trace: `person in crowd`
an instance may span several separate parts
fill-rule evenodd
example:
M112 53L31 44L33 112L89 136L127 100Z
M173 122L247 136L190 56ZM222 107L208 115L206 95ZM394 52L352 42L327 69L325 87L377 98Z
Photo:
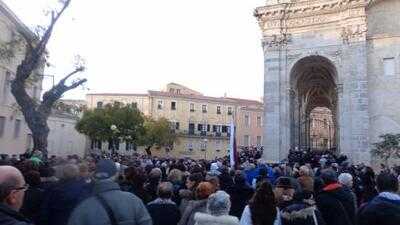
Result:
M206 181L210 183L214 186L214 189L217 190L215 191L220 190L220 181L218 177L219 176L212 176L207 174L205 178L205 182Z
M157 190L158 186L161 181L162 177L162 173L161 169L157 168L153 168L149 174L148 176L149 178L149 182L145 185L145 189L146 191L150 196L150 201L152 201L156 199L157 197Z
M279 209L282 209L292 204L294 195L295 193L295 188L293 184L291 179L288 177L281 177L279 178L278 178L275 185L274 192L276 197L277 203Z
M357 208L357 199L356 195L353 191L353 176L349 173L341 173L338 178L339 183L342 184L344 190L349 193L353 196L355 208Z
M240 218L245 207L248 203L249 199L251 198L254 193L254 191L246 182L246 178L242 171L236 171L235 173L234 180L234 184L230 187L227 189L227 193L231 196L232 207L231 205L230 215Z
M224 166L223 165L220 169L221 173L218 177L219 177L220 183L220 189L226 191L227 191L227 189L233 185L233 179L229 172L229 171L228 167Z
M40 188L41 183L40 174L38 171L33 170L28 172L24 175L26 182L29 186L25 193L24 202L22 207L20 211L23 215L31 221L36 224L39 224L40 220L39 219L41 206L42 206L45 193L43 189Z
M121 190L125 191L130 192L138 197L146 204L150 202L151 197L144 188L144 185L146 181L146 176L144 170L140 168L137 168L132 166L125 169L125 181L121 183Z
M400 195L398 194L399 188L399 182L397 178L393 174L387 173L381 173L377 178L377 186L379 191L379 195L370 202L364 206L359 210L358 225L396 225L400 224Z
M346 191L340 183L338 183L336 172L330 169L325 169L321 171L321 177L324 183L323 189L316 197L316 203L319 210L321 211L323 218L328 225L355 225L356 216L355 218L356 209L354 203L355 199L350 193Z
M303 165L305 166L301 166L299 170L299 176L297 179L297 180L301 187L303 191L313 192L314 190L314 180L312 176L311 177L311 172L308 166Z
M80 163L79 166L79 175L85 182L89 184L90 183L92 182L91 178L91 174L90 174L88 165L85 163Z
M281 224L284 225L325 225L325 221L323 219L321 213L316 209L315 202L313 198L313 193L309 191L304 191L302 192L295 193L292 204L281 210Z
M197 225L239 225L239 221L237 217L231 216L229 215L230 207L231 207L230 196L226 192L222 191L217 191L216 193L212 194L208 197L207 206L207 213L196 213L194 218L196 222L194 223Z
M202 174L200 173L192 173L186 180L186 187L187 189L180 190L179 195L181 199L180 210L182 214L183 214L189 201L194 200L195 200L195 192L198 186L203 180L204 179Z
M63 166L62 171L63 175L61 180L54 186L48 194L46 193L41 211L40 220L40 225L51 225L55 224L60 225L66 225L69 217L74 208L83 200L90 195L91 187L83 179L79 177L79 167L75 164L67 164Z
M376 188L376 178L375 173L371 167L364 167L362 170L361 179L363 186L362 184L362 189L360 199L360 205L370 202L372 199L378 195L378 192Z
M173 187L173 193L172 200L178 205L180 205L181 201L180 194L179 196L179 191L183 189L184 188L183 181L183 174L181 170L177 169L174 169L170 170L168 175L167 180L172 183Z
M0 166L0 225L32 225L32 223L19 212L23 204L24 196L28 186L25 182L24 178L20 171L16 168L11 166Z
M138 197L131 193L121 191L119 185L114 181L118 176L116 165L112 160L103 159L97 163L94 177L95 181L94 188L94 196L88 198L79 204L74 210L68 222L68 225L95 225L102 224L135 225L152 225L152 220L144 204Z
M268 182L262 182L257 188L255 193L249 202L249 203L244 209L240 221L240 225L280 225L279 218L279 209L277 208L277 204L274 192L273 192L271 184Z
M162 182L158 187L158 198L152 202L148 203L147 208L151 216L153 221L153 225L177 225L180 219L181 215L179 209L176 204L176 203L171 200L173 194L174 188L172 183L168 182Z
M207 204L208 198L211 194L215 192L214 186L211 183L207 182L201 182L197 187L195 191L195 194L196 200L189 201L183 214L181 219L178 224L179 225L194 225L195 223L194 216L197 212L201 212L205 213L207 210Z

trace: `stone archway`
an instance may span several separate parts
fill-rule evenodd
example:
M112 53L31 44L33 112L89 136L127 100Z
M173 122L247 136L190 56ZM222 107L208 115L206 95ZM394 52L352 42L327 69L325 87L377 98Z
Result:
M322 56L306 56L295 63L290 72L290 88L291 92L290 99L290 115L291 119L290 126L290 142L291 148L310 149L317 149L324 150L321 144L315 144L315 124L323 126L321 130L328 128L329 137L325 146L326 149L337 149L338 143L338 131L337 117L338 113L337 75L337 71L333 63L328 59ZM321 109L318 113L326 113L320 119L316 118L315 109ZM327 146L329 142L329 147Z

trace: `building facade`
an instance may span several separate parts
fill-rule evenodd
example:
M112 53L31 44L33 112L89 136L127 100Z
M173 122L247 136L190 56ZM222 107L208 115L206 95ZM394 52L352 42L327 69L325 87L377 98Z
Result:
M29 148L32 138L30 134L31 133L15 100L11 93L11 82L15 77L16 68L20 63L24 56L24 51L19 51L8 44L13 41L17 35L23 32L29 37L33 37L32 33L13 13L4 3L0 0L0 47L1 51L0 64L0 154L22 154ZM27 84L28 94L39 100L42 89L42 82L40 78L37 81Z
M174 157L187 157L199 159L212 159L226 155L229 148L229 127L231 123L236 124L238 144L240 146L261 145L262 129L257 122L262 121L262 102L224 97L220 98L205 96L198 92L181 85L174 83L169 83L163 91L150 91L146 94L87 94L87 100L88 108L93 108L100 107L106 104L116 102L135 104L144 115L149 116L155 119L164 118L169 120L178 137L176 142L172 151L166 153L165 149L153 149L152 154L163 156L168 155ZM122 152L126 149L125 145L121 144L120 148ZM108 149L107 144L102 144L102 148ZM246 119L247 123L243 123Z
M19 33L24 32L27 37L34 37L34 35L13 13L4 3L0 0L0 94L0 154L23 154L28 150L32 150L33 144L32 135L18 106L11 92L11 82L15 77L16 70L24 56L24 50L19 48L13 51L9 44ZM74 154L83 156L86 146L86 138L75 130L75 125L78 119L76 116L55 112L48 118L48 124L50 131L48 139L49 145L48 151L50 155L64 156ZM42 77L38 76L33 82L27 82L26 86L28 94L34 99L39 100L42 92Z
M258 20L263 36L262 40L265 58L264 93L265 120L264 125L264 145L268 153L263 156L269 160L276 161L286 158L289 148L309 147L310 131L307 125L310 120L310 112L317 107L325 107L331 111L334 130L334 137L332 144L338 151L345 154L355 163L361 162L371 163L370 151L372 144L378 140L379 135L386 133L400 133L399 103L400 89L400 65L399 61L400 39L400 0L267 0L266 5L255 9L255 15Z

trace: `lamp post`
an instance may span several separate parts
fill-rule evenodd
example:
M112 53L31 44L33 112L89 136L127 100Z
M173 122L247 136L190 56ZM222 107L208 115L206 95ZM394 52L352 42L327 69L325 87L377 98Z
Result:
M204 149L204 159L207 160L207 145L208 139L203 139L204 147L203 145Z
M115 141L115 137L118 131L118 130L117 126L113 124L113 125L110 126L110 129L112 133L111 142L111 154L113 155L115 152L115 147L114 143Z

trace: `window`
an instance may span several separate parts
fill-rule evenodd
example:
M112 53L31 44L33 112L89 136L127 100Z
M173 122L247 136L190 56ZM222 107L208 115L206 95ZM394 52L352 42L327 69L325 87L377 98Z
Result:
M257 127L262 127L262 120L261 116L257 116Z
M191 123L189 123L189 135L194 135L195 131L195 124Z
M228 107L228 115L232 115L233 113L232 107Z
M217 114L221 114L221 106L217 106Z
M324 126L323 124L324 128L327 128L328 123L327 125L327 119L325 119L323 120Z
M193 143L188 143L187 147L188 151L193 151Z
M245 125L246 127L250 127L250 116L249 115L245 115Z
M6 117L1 116L0 119L0 137L3 137L5 128L6 118Z
M250 136L248 135L244 135L244 146L249 146L250 144Z
M221 141L220 140L216 140L215 145L215 149L217 152L221 151Z
M257 136L257 146L261 146L262 144L261 143L262 141L262 137L261 136Z
M227 133L228 131L228 126L222 126L222 133Z
M384 58L383 61L384 76L394 76L395 74L395 59L393 58Z
M163 107L163 102L164 101L160 100L159 99L157 107L160 111Z
M190 112L194 112L195 111L195 107L194 103L190 103Z
M180 124L181 123L177 122L175 124L175 129L178 130L180 129Z
M7 70L3 86L3 93L4 99L7 99L7 96L9 92L9 90L11 79L11 73L8 71Z
M21 120L17 119L15 121L14 134L14 138L18 138L20 134L21 124Z
M176 110L176 102L172 101L174 102L171 102L171 110Z
M103 107L103 103L104 102L100 101L98 102L97 103L97 108L100 109Z
M207 113L207 105L202 105L202 111L203 113Z

